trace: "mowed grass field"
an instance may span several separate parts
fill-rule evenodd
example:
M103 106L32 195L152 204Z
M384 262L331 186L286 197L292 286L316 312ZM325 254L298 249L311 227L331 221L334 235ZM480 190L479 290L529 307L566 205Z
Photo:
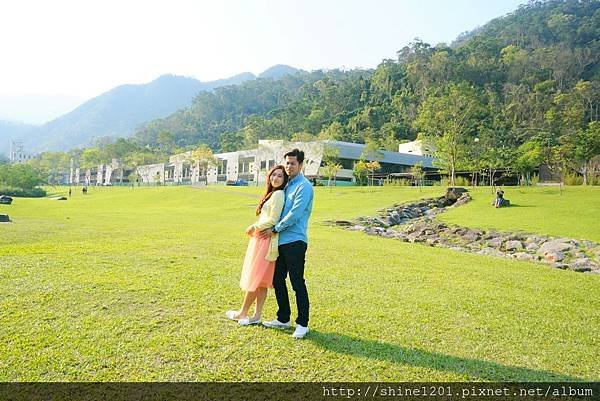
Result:
M553 269L544 265L469 254L374 237L323 225L323 221L375 214L378 208L427 196L442 196L443 188L384 187L380 188L316 188L305 274L311 300L311 331L303 341L293 340L290 331L278 331L257 327L241 327L225 318L224 311L238 307L243 296L237 284L247 241L243 231L253 221L260 188L141 187L137 188L92 188L85 198L79 190L67 201L16 198L11 206L0 205L0 213L8 213L14 222L0 225L0 381L468 381L529 381L600 380L600 276ZM439 217L446 221L466 226L515 230L600 241L600 188L568 188L561 197L557 188L507 188L506 197L518 206L496 210L490 206L491 188L472 189L473 202ZM270 291L264 318L275 318L276 302Z

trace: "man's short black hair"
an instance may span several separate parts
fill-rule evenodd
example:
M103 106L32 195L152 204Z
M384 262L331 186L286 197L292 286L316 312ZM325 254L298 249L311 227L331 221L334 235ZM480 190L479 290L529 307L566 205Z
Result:
M285 154L284 157L284 158L289 156L294 157L298 160L299 164L302 164L304 160L304 152L296 148L291 151Z

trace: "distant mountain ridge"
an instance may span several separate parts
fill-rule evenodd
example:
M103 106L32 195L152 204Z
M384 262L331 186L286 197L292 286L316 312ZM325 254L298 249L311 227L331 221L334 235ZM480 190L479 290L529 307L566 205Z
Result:
M258 78L273 79L279 79L284 76L289 74L292 75L298 72L303 71L286 65L279 64L269 68L260 74L259 74Z
M11 140L22 140L28 151L39 152L51 150L65 150L89 145L95 138L106 137L130 137L139 125L152 120L165 117L182 108L187 107L200 92L213 90L219 87L239 84L256 79L255 75L247 71L229 78L206 82L202 82L194 78L165 74L146 84L124 84L85 102L72 111L38 127L28 126L19 128L13 127L9 128L8 123L0 126L1 141L0 152L8 153ZM260 78L278 79L285 74L296 73L297 69L283 65L277 65L260 74Z
M10 149L10 145L11 141L18 141L20 140L29 133L35 130L37 126L16 122L3 120L0 120L0 155L2 154L9 155Z
M33 132L33 138L25 140L27 147L37 151L50 150L64 150L89 144L92 139L105 136L124 137L131 136L136 126L146 121L168 115L179 109L188 105L199 92L212 90L217 87L227 85L235 85L255 77L251 74L246 73L227 79L203 83L193 78L170 75L164 75L147 84L135 85L128 84L119 86L99 96L89 100L71 112L47 123Z

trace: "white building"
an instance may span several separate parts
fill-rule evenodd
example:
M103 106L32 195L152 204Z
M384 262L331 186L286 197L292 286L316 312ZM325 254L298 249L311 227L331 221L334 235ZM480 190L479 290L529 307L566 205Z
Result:
M28 161L34 158L33 154L24 151L23 142L11 142L10 155L10 162L16 164L26 163Z
M421 141L423 140L417 140L413 141L400 144L398 152L403 153L411 154L420 156L433 157L437 149L432 143Z
M157 183L222 183L243 179L249 181L261 183L265 181L266 174L272 166L284 163L284 155L295 147L305 152L304 168L303 173L309 178L320 178L324 176L319 170L324 166L323 155L325 147L337 148L338 156L338 162L343 167L336 173L336 181L343 181L350 182L354 180L353 173L354 165L363 155L366 145L337 141L291 142L280 140L260 140L256 149L222 153L215 154L216 164L209 166L206 176L202 176L198 163L191 160L192 151L172 156L167 164L158 164L138 167L136 171L140 178L141 182L152 184ZM425 170L437 170L432 163L434 158L409 152L380 151L378 157L381 167L377 174L383 176L394 173L404 173L410 171L411 167L420 162Z

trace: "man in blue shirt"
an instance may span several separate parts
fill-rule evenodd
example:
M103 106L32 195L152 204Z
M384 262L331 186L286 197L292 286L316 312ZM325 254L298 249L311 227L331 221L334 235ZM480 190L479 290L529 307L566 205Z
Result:
M289 328L291 314L286 279L289 272L291 284L296 296L296 302L298 310L297 325L292 337L302 338L308 333L309 309L309 300L304 278L305 255L307 248L307 234L308 220L312 211L313 197L313 189L311 184L302 173L304 157L304 152L296 149L285 154L285 169L290 178L285 190L285 203L279 223L272 228L262 231L260 235L266 238L279 232L279 256L276 262L273 283L278 305L277 320L262 323L267 327L278 328Z

